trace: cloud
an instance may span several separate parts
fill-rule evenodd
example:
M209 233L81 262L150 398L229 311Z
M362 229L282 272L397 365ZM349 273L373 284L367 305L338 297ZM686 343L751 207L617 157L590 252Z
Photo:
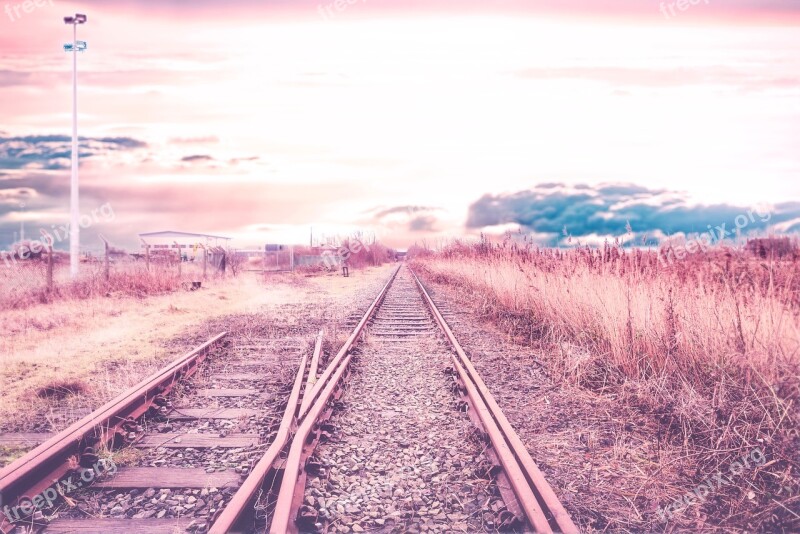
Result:
M397 11L417 13L428 11L439 12L456 7L460 10L500 12L517 14L526 12L584 14L600 13L604 14L661 16L658 10L658 3L653 6L640 0L608 0L601 2L594 0L496 0L489 2L482 0L463 0L456 3L452 0L384 0L379 3L368 2L358 6L360 10ZM134 10L151 15L178 14L185 16L199 15L225 17L269 11L310 12L316 14L320 2L309 0L237 0L222 4L216 0L196 0L192 2L154 2L146 0L121 0L113 4L121 9L129 12ZM726 0L725 14L746 13L774 13L788 15L797 13L797 4L795 0ZM84 5L105 5L108 0L85 0ZM717 14L713 6L703 6L704 10Z
M756 70L744 70L721 66L708 66L701 68L668 68L662 69L601 66L572 66L557 68L532 68L516 71L514 75L523 79L538 80L562 80L566 79L590 81L611 84L615 86L665 88L698 85L718 85L735 86L755 90L759 90L800 86L800 76L770 76Z
M8 136L0 137L0 168L9 169L32 169L55 170L69 168L71 155L71 137L64 135L31 135L14 137ZM127 137L103 137L95 138L79 137L79 158L89 158L117 151L132 150L148 147L143 141Z
M176 138L169 139L169 143L176 144L182 145L187 144L214 144L219 143L219 138L215 136L204 136L200 137Z
M238 165L239 163L252 162L258 161L260 160L260 156L251 156L247 157L243 157L233 158L228 161L232 165Z
M402 205L389 208L376 208L377 212L374 217L377 221L391 215L398 214L411 215L416 213L436 211L438 208L422 206L408 205Z
M14 71L6 69L0 69L0 87L9 87L19 85L23 85L31 79L31 73L19 71Z
M677 234L703 233L724 224L729 232L734 228L738 220L744 231L764 231L774 224L800 217L800 202L786 202L769 207L738 206L729 204L697 205L690 204L684 195L666 190L648 188L633 184L602 184L598 186L554 184L548 183L529 190L500 195L486 195L471 205L468 212L467 227L473 229L515 223L533 232L550 236L552 245L560 241L564 230L574 237L603 236L612 237L625 235L628 222L638 235L648 234L654 236Z
M429 232L436 231L436 225L437 219L432 216L420 216L412 219L409 223L408 227L410 232Z
M191 156L186 156L181 159L181 161L194 163L195 162L201 162L212 161L215 159L209 155L189 155Z
M386 236L391 235L398 242L404 239L413 241L421 233L440 232L441 220L437 215L446 211L439 207L410 204L392 206L378 206L361 213L367 216L358 223L368 227L379 228Z
M21 177L15 177L8 175L0 177L0 190L9 189L26 189L34 191L38 194L50 197L61 197L69 195L70 187L69 181L65 180L63 176L59 176L51 173L36 172L34 173L27 173Z

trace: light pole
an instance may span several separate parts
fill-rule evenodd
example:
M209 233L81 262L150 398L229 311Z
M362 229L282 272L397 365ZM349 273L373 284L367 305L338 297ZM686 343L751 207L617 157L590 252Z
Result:
M77 25L86 23L87 19L86 14L77 14L73 16L64 17L64 23L73 25L73 42L64 45L64 52L72 52L73 56L73 112L72 135L71 172L71 192L70 209L71 213L70 232L70 273L72 278L77 278L79 270L79 240L80 236L79 215L79 194L78 171L78 160L79 156L78 147L77 122L77 53L86 50L87 46L86 41L77 41Z

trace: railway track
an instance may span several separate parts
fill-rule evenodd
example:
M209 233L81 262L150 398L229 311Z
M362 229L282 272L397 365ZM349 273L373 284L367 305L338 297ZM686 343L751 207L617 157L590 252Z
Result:
M209 351L226 336L221 334L0 472L3 505L28 502L70 473L97 470L98 450L110 443L126 443L140 450L173 451L165 461L148 468L117 468L112 476L102 477L86 491L102 494L99 517L111 506L134 502L124 518L70 516L49 522L37 521L35 512L19 522L4 521L1 532L207 532L403 531L413 522L427 530L503 530L549 532L578 531L482 381L423 285L406 265L398 266L340 349L322 370L322 331L302 354L294 378L282 392L280 382L257 376L257 368L247 371L264 346L233 359L245 372L228 374L228 384L213 384L212 403L196 409L198 395L192 397L192 408L170 405L168 394L182 381L194 374ZM179 427L152 433L142 426L141 416L154 411ZM169 514L150 513L165 501L175 502ZM376 508L379 497L392 502L390 509ZM200 516L192 512L200 500L207 513ZM217 460L227 455L234 459L228 463ZM350 466L341 460L349 453Z

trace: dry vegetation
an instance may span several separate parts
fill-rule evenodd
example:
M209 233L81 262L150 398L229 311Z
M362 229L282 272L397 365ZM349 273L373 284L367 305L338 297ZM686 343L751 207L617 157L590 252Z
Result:
M63 300L0 313L0 390L4 395L0 406L0 432L58 431L88 408L95 408L158 369L171 359L220 332L232 328L227 323L255 329L265 322L306 323L311 320L341 321L365 298L371 298L388 275L387 267L364 270L349 278L338 276L306 278L297 274L285 273L264 278L255 276L210 280L198 291L182 291L141 299L123 295L82 300Z
M328 251L331 255L327 261L322 261L315 265L309 265L297 267L298 271L304 274L311 274L329 272L339 269L339 262L343 262L351 269L360 269L378 266L395 261L396 251L375 240L368 243L362 236L339 238L340 245L333 251ZM309 255L317 253L319 249L313 249L309 247L295 247L295 255Z
M124 254L119 255L111 262L107 279L103 262L82 263L80 276L76 281L69 278L69 259L67 254L56 252L53 268L53 288L49 289L47 283L47 261L44 255L35 256L25 260L0 262L0 309L24 309L35 305L67 300L82 300L100 297L115 296L142 297L167 294L190 286L192 281L203 281L203 268L201 263L183 262L179 265L176 257L164 258L154 257L148 270L144 261L134 261ZM229 254L226 274L236 276L240 271L241 263L234 254ZM217 269L208 265L206 279L219 276Z
M760 446L766 457L765 465L744 472L734 485L723 487L703 504L704 525L774 531L800 529L800 444L797 403L800 398L800 264L796 247L790 254L760 256L745 250L718 248L672 263L660 261L658 253L639 250L627 251L613 244L600 249L551 250L506 240L502 243L453 244L438 253L417 249L408 252L429 280L455 285L471 292L487 318L497 322L518 338L543 350L550 375L627 403L658 422L659 434L654 439L683 447L685 453L681 463L659 466L647 476L656 477L664 470L678 470L685 486L665 489L665 499L678 499L718 471L727 472L732 462ZM696 515L676 515L672 527L695 528Z

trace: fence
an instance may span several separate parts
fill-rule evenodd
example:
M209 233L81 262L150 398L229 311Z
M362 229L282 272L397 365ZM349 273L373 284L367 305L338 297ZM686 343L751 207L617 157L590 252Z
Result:
M239 250L235 252L235 257L242 265L242 269L246 271L259 272L280 272L293 271L296 264L295 262L294 247L286 245L266 246L264 250L257 249L253 250Z
M223 276L229 271L235 275L239 266L232 255L223 250L209 249L202 257L202 261L186 261L176 254L128 254L112 247L104 241L104 253L99 256L85 255L81 257L79 276L74 279L70 276L69 256L65 253L47 248L34 254L28 254L23 247L11 252L0 252L0 309L21 308L40 302L48 302L60 298L84 298L120 293L138 296L169 292L180 288L195 289L200 281L213 276Z

